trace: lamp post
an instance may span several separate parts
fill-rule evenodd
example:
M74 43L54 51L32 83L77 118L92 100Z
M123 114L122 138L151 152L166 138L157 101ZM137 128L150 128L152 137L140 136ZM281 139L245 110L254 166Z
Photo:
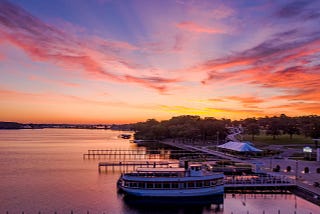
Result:
M295 175L295 179L297 182L298 178L298 160L296 160L296 168L295 173L296 171Z
M313 139L316 147L316 157L317 155L316 160L318 162L320 162L320 148L319 143L320 139Z
M217 147L219 144L219 131L216 132L217 136Z

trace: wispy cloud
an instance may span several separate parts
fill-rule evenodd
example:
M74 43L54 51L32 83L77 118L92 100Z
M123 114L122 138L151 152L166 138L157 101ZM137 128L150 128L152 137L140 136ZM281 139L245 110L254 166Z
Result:
M179 28L188 31L197 33L201 33L216 34L224 33L225 32L221 29L210 27L204 26L191 21L183 21L185 22L181 22L176 25Z
M180 81L176 79L163 78L159 77L137 77L129 75L126 75L125 78L130 82L134 82L142 84L147 87L156 89L157 90L163 94L168 91L168 88L166 87L166 83L172 83Z
M31 56L34 60L50 62L68 69L77 67L84 70L90 78L96 78L107 81L112 81L129 84L132 83L137 84L161 91L162 92L169 87L165 84L173 81L162 81L160 86L158 85L159 81L154 81L154 77L150 76L143 77L131 78L131 73L138 73L135 71L144 68L121 56L122 51L134 51L139 48L126 42L116 41L109 41L95 37L91 38L82 39L74 35L70 35L65 32L60 30L55 27L45 23L39 19L33 16L21 8L6 1L0 2L0 27L1 25L0 35L1 39L9 41L13 44L22 49Z
M277 17L282 18L289 19L294 18L299 19L304 21L308 20L319 19L320 17L320 13L318 9L316 9L315 5L313 5L318 3L317 1L303 0L300 0L296 1L292 1L286 4L282 7L276 12Z
M313 64L313 57L317 57L320 49L320 33L316 32L302 39L291 41L287 34L294 32L290 31L275 35L274 37L252 48L227 57L208 61L201 64L192 70L201 70L208 73L208 78L203 81L205 83L212 81L226 80L229 81L235 80L252 84L260 85L264 87L278 87L283 88L294 87L303 88L307 84L315 85L313 83L319 78L317 72L318 66Z
M257 108L256 104L260 104L265 102L265 99L260 98L256 96L248 96L244 97L238 96L228 96L224 98L233 101L237 101L241 103L242 103L243 107L248 108Z
M305 11L303 10L313 1L305 0L303 1L301 0L297 1L293 1L285 5L281 8L279 10L277 13L278 16L282 18L290 18L298 16Z

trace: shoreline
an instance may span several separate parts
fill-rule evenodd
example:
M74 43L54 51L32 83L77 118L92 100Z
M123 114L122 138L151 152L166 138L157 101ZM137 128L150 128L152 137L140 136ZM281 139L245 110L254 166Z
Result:
M320 189L319 187L315 187L302 182L302 180L293 179L287 174L271 172L264 169L261 171L269 175L273 175L284 176L291 180L295 183L295 188L292 189L291 192L296 195L301 197L319 206L320 206ZM202 147L192 146L181 143L165 140L167 141L159 141L159 144L160 143L174 147L175 147L189 151L193 151L202 152L205 154L215 155L222 158L238 162L249 164L254 164L248 160L243 160L230 155L228 155L224 153L212 150L207 149ZM310 176L304 176L304 181L310 184L314 183L314 178L310 178ZM285 160L276 160L279 162L284 161L288 161L284 159ZM258 158L253 161L255 161L263 160ZM315 162L315 161L307 163L309 164ZM317 176L320 177L320 175Z

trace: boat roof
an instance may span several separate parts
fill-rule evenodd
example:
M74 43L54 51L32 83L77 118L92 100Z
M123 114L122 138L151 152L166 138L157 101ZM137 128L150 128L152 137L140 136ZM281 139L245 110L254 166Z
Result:
M157 172L161 173L166 172L183 172L187 171L183 168L175 168L177 167L173 168L152 168L148 167L150 168L137 168L137 170L135 171L140 172L154 172L152 173Z

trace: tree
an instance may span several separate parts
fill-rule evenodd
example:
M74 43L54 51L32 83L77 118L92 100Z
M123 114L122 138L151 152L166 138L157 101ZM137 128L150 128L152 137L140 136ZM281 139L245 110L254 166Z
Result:
M284 114L281 114L279 119L280 127L280 128L283 132L283 134L289 134L290 138L291 140L293 135L294 134L300 134L300 131L297 126L297 120L294 118L289 117Z
M255 135L259 135L260 133L260 128L258 124L259 123L251 123L247 125L245 129L245 132L250 135L252 136L252 141L254 141L254 137Z
M312 128L311 131L311 135L310 135L311 137L316 139L320 138L320 121L318 121L314 123L311 128Z
M267 134L271 135L273 136L273 140L275 140L277 135L280 135L280 122L278 117L273 117L269 119L269 125L267 127Z

